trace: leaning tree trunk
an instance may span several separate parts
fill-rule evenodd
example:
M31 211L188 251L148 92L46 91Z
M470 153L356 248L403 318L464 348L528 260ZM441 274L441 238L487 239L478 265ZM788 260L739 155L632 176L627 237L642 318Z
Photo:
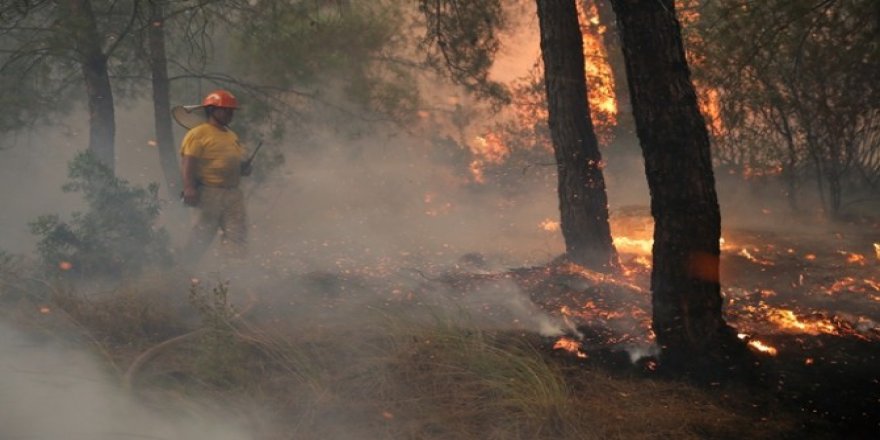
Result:
M537 0L538 12L541 31L541 45L549 112L549 126L557 164L562 233L565 241L567 256L571 261L597 270L608 271L618 268L618 257L612 241L608 218L608 205L600 153L589 113L582 37L579 26L575 0Z
M89 150L104 164L113 169L115 162L114 149L115 127L115 116L112 92L107 65L107 57L102 51L102 44L90 0L64 0L66 18L69 22L72 38L84 77L88 99L90 120L90 133Z
M715 187L708 133L697 103L696 93L691 82L673 0L612 0L619 24L637 133L642 147L651 198L651 210L655 221L652 280L653 329L662 352L661 361L672 367L698 367L726 362L729 354L744 354L743 347L723 318L719 279L720 235L720 212Z
M151 12L148 35L149 49L149 56L152 78L152 83L154 119L157 147L161 166L165 179L168 194L172 196L178 193L182 188L180 181L181 175L178 163L178 156L173 143L172 126L170 107L170 93L165 46L165 33L164 0L150 0Z

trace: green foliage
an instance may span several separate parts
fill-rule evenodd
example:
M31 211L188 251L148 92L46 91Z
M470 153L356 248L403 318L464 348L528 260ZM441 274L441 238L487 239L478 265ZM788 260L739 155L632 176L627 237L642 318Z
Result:
M790 179L801 178L812 172L827 211L833 214L841 208L842 191L858 181L880 190L880 167L875 159L880 148L880 124L876 116L880 110L880 87L876 80L880 65L880 47L877 43L880 32L880 11L874 1L852 0L831 2L818 0L794 2L782 0L749 3L727 0L712 3L702 10L699 22L691 30L692 52L699 55L694 70L696 80L717 92L719 96L722 133L715 133L716 156L723 164L739 170L781 170Z
M425 25L426 33L423 43L430 64L446 72L452 80L480 96L502 104L508 103L510 99L509 93L503 85L489 79L489 72L500 46L498 32L504 28L506 23L502 2L498 0L479 1L453 0L432 1L419 0L419 9L426 21Z
M314 111L319 109L329 111L330 115L342 113L346 124L334 124L355 132L363 128L358 122L368 123L378 117L400 123L409 123L417 120L417 110L423 106L419 92L418 76L421 67L409 49L407 33L400 30L409 27L408 3L397 0L385 0L378 2L329 2L320 4L306 1L287 1L272 0L257 3L242 13L232 37L237 44L230 54L235 61L237 76L259 85L251 95L252 101L260 101L262 109L254 108L257 120L266 121L283 113L283 123L293 125L307 125L311 122L327 122L327 114Z
M37 247L43 263L50 269L59 268L81 276L102 275L118 276L137 273L148 265L170 263L169 240L167 232L154 226L160 211L157 183L144 188L130 185L127 181L117 178L110 169L98 161L91 153L85 152L77 155L69 164L69 182L62 187L65 192L82 192L88 211L74 213L70 221L62 221L58 215L44 215L30 223L31 232L40 238Z
M373 4L319 5L305 1L268 1L257 3L244 21L239 36L239 54L254 73L279 85L312 84L336 77L352 78L365 75L372 64L371 60L393 41L400 22L399 14L393 6L381 2Z
M201 321L203 332L199 342L198 356L196 360L196 367L199 378L214 384L222 386L229 386L239 383L247 377L247 361L245 348L238 340L237 333L233 323L237 316L236 309L228 302L228 295L229 291L227 282L221 282L209 291L202 288L198 282L194 282L191 286L189 296L190 303L198 311Z

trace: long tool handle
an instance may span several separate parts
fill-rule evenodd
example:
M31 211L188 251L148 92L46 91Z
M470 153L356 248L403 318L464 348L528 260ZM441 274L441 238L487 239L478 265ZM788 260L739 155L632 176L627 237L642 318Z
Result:
M254 151L251 155L246 161L245 163L249 165L254 159L262 146L263 142L261 141L260 141Z

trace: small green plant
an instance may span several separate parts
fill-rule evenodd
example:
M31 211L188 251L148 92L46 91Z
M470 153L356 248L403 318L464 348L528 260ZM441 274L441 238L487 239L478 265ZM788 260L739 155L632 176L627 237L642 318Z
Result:
M69 164L69 182L61 188L66 192L81 192L89 209L85 212L74 212L70 221L64 221L54 214L41 216L30 223L31 232L39 238L37 246L40 257L47 268L83 276L104 275L122 276L139 273L149 265L164 265L171 261L168 232L155 226L160 210L160 205L157 195L159 185L151 184L145 188L133 185L115 176L112 170L100 162L91 153L85 152L77 155Z
M234 324L238 314L228 300L228 282L221 282L209 291L201 287L200 282L194 281L191 286L189 294L189 301L197 311L201 319L202 329L202 335L199 340L198 355L196 361L196 370L200 379L219 386L230 386L240 383L247 375L245 368L247 361L246 348L238 339L237 330Z

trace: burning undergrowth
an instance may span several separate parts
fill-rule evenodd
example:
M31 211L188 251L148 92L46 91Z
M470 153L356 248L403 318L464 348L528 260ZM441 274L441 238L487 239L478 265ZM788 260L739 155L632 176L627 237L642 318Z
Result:
M750 344L760 362L757 388L731 389L719 384L704 390L656 377L650 319L650 219L632 215L615 218L615 235L626 269L617 275L600 274L569 263L555 262L544 266L504 269L478 254L467 254L453 265L408 267L392 264L334 271L282 272L258 282L250 276L228 282L203 279L175 291L176 281L149 292L150 303L170 303L165 313L149 315L151 320L166 319L174 334L142 336L134 331L128 341L112 337L119 321L131 326L138 318L92 320L89 316L113 316L109 302L40 299L41 320L60 315L54 308L63 308L79 321L103 323L83 329L112 362L125 386L156 406L167 399L187 401L185 395L209 395L243 412L257 438L379 438L635 438L662 435L678 438L733 437L744 424L761 428L752 436L772 438L783 432L867 432L876 427L878 339L877 258L872 247L880 240L860 234L832 236L833 241L749 231L725 231L722 247L722 282L728 320ZM184 281L183 273L163 277ZM190 307L180 300L190 295ZM772 401L781 396L784 406Z

